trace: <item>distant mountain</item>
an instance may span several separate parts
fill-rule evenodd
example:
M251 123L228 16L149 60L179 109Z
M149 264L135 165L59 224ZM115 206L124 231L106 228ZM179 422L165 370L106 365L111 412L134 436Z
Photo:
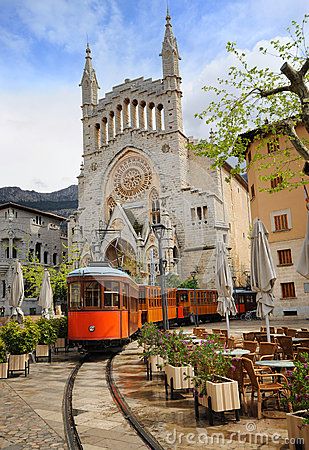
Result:
M61 190L49 193L40 193L35 191L23 190L18 187L6 187L0 188L0 204L8 202L12 202L38 209L43 211L47 211L67 217L77 209L78 203L78 190L77 185L73 185Z

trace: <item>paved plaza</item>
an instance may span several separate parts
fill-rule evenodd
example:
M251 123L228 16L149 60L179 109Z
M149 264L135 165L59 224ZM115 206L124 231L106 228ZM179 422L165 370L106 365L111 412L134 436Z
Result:
M188 449L205 447L205 439L210 437L214 442L208 441L207 448L214 449L287 449L287 439L286 422L283 414L276 419L264 418L258 421L253 417L242 416L240 422L236 423L232 415L226 425L216 422L214 427L209 427L205 415L202 411L199 421L195 422L192 393L178 392L174 401L165 400L164 384L162 375L155 375L152 381L147 381L145 367L141 359L141 350L134 341L120 354L114 358L113 367L115 381L125 399L138 419L147 430L151 432L165 449ZM74 351L53 356L53 363L32 363L29 377L20 376L0 381L0 449L18 450L37 448L42 450L51 448L66 449L64 437L62 411L63 392L66 380L79 357ZM78 431L85 450L120 449L141 449L146 447L115 405L106 383L105 375L107 356L98 355L83 364L76 378L73 393L73 410ZM261 325L261 321L244 322L237 320L231 320L232 335L240 336L243 331L257 330ZM308 321L294 320L293 327L308 327ZM225 328L225 322L202 325L208 328ZM284 322L275 320L270 323L279 327ZM291 325L291 321L286 321L286 325Z

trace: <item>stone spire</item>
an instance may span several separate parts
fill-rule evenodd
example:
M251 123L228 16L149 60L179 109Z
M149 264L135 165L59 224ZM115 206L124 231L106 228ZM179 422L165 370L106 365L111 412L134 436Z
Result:
M173 33L171 21L171 16L170 16L168 7L167 6L166 20L164 40L163 39L162 50L160 56L162 56L163 74L163 79L167 76L175 76L179 77L179 67L178 60L182 59L180 58L177 45L177 41Z
M82 78L80 85L78 85L82 87L82 105L97 105L98 101L98 89L100 89L96 76L95 71L92 66L91 50L88 43L86 49L85 65Z

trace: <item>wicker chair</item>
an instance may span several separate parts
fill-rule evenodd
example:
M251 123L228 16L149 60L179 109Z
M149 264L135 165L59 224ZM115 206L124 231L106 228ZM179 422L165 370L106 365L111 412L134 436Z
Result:
M298 330L294 329L288 328L287 333L286 332L287 336L292 337L296 337L297 331Z
M297 350L297 354L295 358L297 360L302 362L306 362L306 360L303 355L305 353L309 353L309 348L305 347L298 347Z
M296 337L299 338L309 338L309 331L299 331L296 333Z
M264 342L260 342L259 347L259 358L260 360L267 359L273 359L277 349L277 344L275 343Z
M263 342L267 342L267 335L265 334L260 333L256 333L256 341L257 339L258 343Z
M235 338L231 337L227 339L227 348L230 349L234 349L235 347Z
M308 349L309 347L309 341L305 339L303 341L299 341L298 345L301 347L304 347Z
M277 328L276 333L279 334L285 334L284 331L284 329L282 328Z
M253 363L250 359L243 357L242 360L244 369L247 373L250 380L251 392L251 409L253 409L254 397L255 391L257 394L257 418L260 419L262 418L262 396L264 401L268 397L264 397L268 391L270 393L277 394L278 400L278 407L279 405L279 397L281 392L285 394L287 393L287 390L283 384L287 384L287 379L283 374L279 373L271 373L271 377L269 373L260 373L255 371ZM277 378L282 378L284 383L279 383ZM244 395L246 395L246 388L248 387L244 384ZM291 409L291 405L288 405L290 411ZM268 379L264 382L265 377Z
M221 334L221 330L219 329L212 329L212 333L215 334L220 335Z
M301 331L309 331L308 328L301 328Z
M255 340L255 334L257 333L253 332L246 332L248 333L243 333L243 339L247 341L251 341Z
M279 336L281 337L277 337L277 341L279 344L283 352L283 358L286 359L294 359L294 353L293 346L292 337L286 336Z
M243 349L251 351L249 352L251 353L255 353L257 349L258 342L256 341L243 341Z

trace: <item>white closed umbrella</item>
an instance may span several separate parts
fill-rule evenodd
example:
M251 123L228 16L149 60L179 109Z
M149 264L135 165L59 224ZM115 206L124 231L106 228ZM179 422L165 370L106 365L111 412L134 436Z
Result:
M38 304L42 307L42 317L49 319L50 317L50 310L52 310L53 304L53 294L50 281L50 275L47 269L44 270L44 275L40 292Z
M297 267L297 272L306 278L309 279L309 210L307 216L307 229L300 256L300 258Z
M268 233L262 221L258 219L254 224L251 239L251 278L252 290L256 292L257 312L257 317L264 318L266 322L267 338L268 342L271 342L270 335L269 316L272 312L274 308L274 300L273 289L276 278L275 268L271 254L268 239Z
M226 316L227 333L229 338L230 334L229 319L229 314L236 315L237 312L234 300L232 295L233 291L233 283L230 269L228 264L227 257L227 251L224 242L218 240L216 247L216 286L218 294L218 303L217 312L222 316Z
M23 278L22 267L19 261L16 261L13 268L13 277L11 287L11 292L9 304L12 308L11 318L16 319L21 323L24 315L21 307L24 297L24 283Z

